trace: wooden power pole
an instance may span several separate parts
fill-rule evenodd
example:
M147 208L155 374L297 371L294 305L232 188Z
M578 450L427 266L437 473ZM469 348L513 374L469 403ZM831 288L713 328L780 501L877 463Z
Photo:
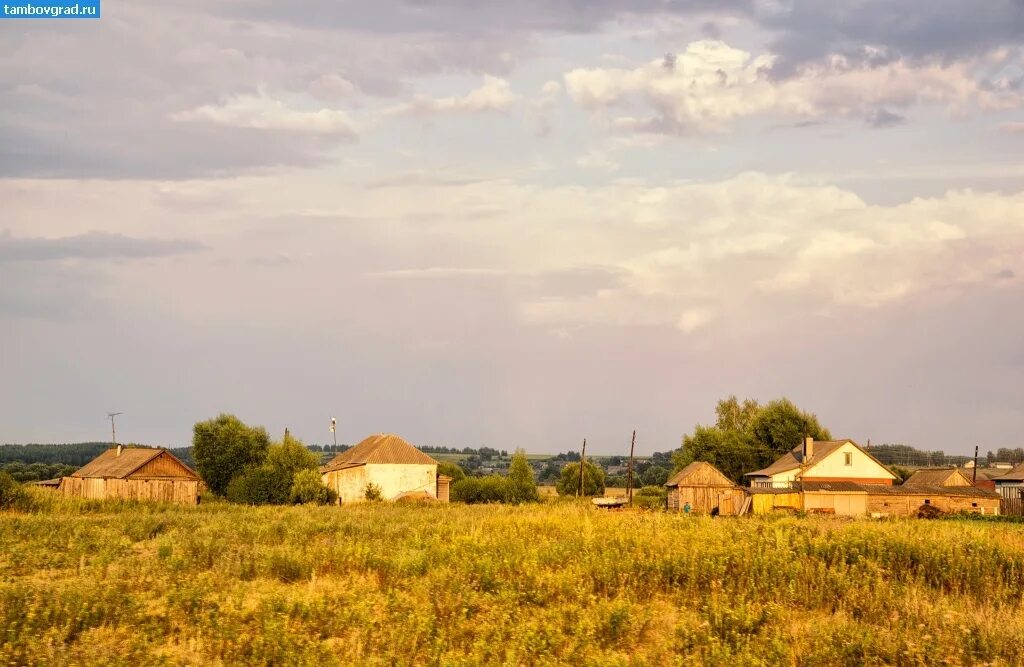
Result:
M973 469L972 478L972 483L976 483L977 476L978 458L978 447L977 444L975 448Z
M628 466L627 490L629 503L631 507L633 503L633 480L634 458L634 454L636 435L636 431L633 429L631 444L629 461Z
M584 475L586 438L583 439L580 463L580 469L579 486L577 496L580 497L584 496Z

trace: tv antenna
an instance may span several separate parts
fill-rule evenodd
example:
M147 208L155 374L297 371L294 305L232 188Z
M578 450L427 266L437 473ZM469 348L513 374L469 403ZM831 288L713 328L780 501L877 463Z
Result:
M122 412L108 412L107 415L111 422L112 434L112 442L116 447L116 438L115 421L115 417L124 413Z

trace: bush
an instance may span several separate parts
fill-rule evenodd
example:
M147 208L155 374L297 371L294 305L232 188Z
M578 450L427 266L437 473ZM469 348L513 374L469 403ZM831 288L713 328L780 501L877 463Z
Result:
M590 462L586 462L584 470L584 497L603 496L605 491L605 476L603 470ZM555 488L560 496L575 496L579 490L580 468L580 463L570 463L564 467Z
M289 500L292 483L291 479L283 476L272 467L265 465L250 468L233 478L226 489L226 497L233 502L253 505L266 504L283 504Z
M667 497L667 490L663 487L649 485L643 487L637 491L637 495L648 497L656 497L663 498Z
M290 496L290 501L295 504L331 504L337 500L337 493L323 483L320 473L314 469L306 469L298 472L294 475Z
M28 500L28 495L23 488L10 474L0 471L0 510L18 508L25 505Z
M480 503L507 502L509 497L508 486L505 479L499 476L494 475L485 477L469 477L451 486L451 500L472 504Z
M364 496L366 500L371 502L380 501L383 499L383 495L381 487L373 482L368 482L364 490Z
M465 471L457 463L442 462L438 464L437 470L438 474L447 476L452 478L452 484L466 479L467 475Z

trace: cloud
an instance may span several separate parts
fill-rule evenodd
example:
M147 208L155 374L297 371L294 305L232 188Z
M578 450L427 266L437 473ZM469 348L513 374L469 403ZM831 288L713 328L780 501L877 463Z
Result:
M184 122L206 122L233 127L260 130L272 130L330 136L343 140L353 140L359 135L356 125L344 111L334 109L304 110L290 108L284 102L269 97L262 93L258 95L244 95L232 97L219 105L205 105L192 110L172 114L172 120Z
M999 129L1004 132L1014 134L1024 134L1024 122L1008 122L1000 125Z
M16 237L7 232L0 233L0 262L31 262L73 259L89 260L96 259L132 259L164 257L195 252L203 249L203 245L194 241L175 239L156 239L134 238L122 235L95 231L80 235L57 238L27 237Z
M757 56L719 41L704 40L690 43L684 51L632 68L577 68L564 75L569 96L581 107L601 116L616 111L609 124L616 129L665 134L683 134L726 131L738 119L760 115L772 115L811 119L823 117L861 117L876 126L892 125L901 118L886 107L904 109L917 105L933 105L958 113L972 108L989 109L1009 108L1024 101L1021 91L988 89L971 75L969 63L929 64L916 65L899 60L869 67L837 55L806 67L792 78L777 80L770 75L778 57L768 52Z
M513 93L507 80L489 75L484 77L483 85L462 96L435 98L419 95L407 102L391 107L383 112L387 115L399 116L404 115L421 115L497 112L508 111L520 97Z

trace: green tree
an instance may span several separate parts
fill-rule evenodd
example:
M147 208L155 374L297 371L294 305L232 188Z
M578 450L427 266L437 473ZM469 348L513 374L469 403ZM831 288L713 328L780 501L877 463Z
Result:
M513 503L534 502L540 501L532 467L529 463L525 452L521 449L517 449L512 457L506 482L508 487L507 494L508 501Z
M716 426L702 426L698 425L692 435L685 436L681 447L672 455L674 471L680 470L694 461L705 461L717 467L725 475L737 483L742 483L744 473L763 467L758 452L759 448L752 434L742 431L722 429Z
M374 502L383 500L383 495L381 487L377 484L369 481L364 488L364 498L368 501Z
M603 496L605 489L605 478L604 471L593 463L586 461L584 469L583 495L587 497ZM563 467L561 474L556 484L556 489L559 495L568 496L575 496L579 490L580 468L580 463L570 463Z
M782 398L771 402L760 408L751 423L750 430L761 450L761 461L766 466L802 442L805 437L812 437L816 440L831 440L831 433L821 426L816 415L801 410L788 399Z
M466 472L458 464L449 462L439 462L437 469L438 474L445 475L452 478L452 484L453 484L466 478Z
M716 423L712 426L697 425L692 435L684 436L681 446L672 456L673 467L676 472L695 460L710 462L736 482L742 483L744 473L765 467L801 443L804 437L812 437L818 440L830 440L832 435L819 422L815 415L801 410L785 397L762 405L749 398L741 402L733 395L716 404Z
M496 475L481 477L467 477L451 486L451 497L453 501L472 504L481 503L499 503L508 501L508 491L509 487L506 479Z
M650 465L640 476L642 483L649 486L660 486L666 483L671 473L670 469L655 465Z
M233 415L221 414L218 418L196 423L193 430L193 455L197 470L211 491L219 495L225 494L231 479L247 469L262 464L266 457L269 446L269 437L263 427L249 427Z

